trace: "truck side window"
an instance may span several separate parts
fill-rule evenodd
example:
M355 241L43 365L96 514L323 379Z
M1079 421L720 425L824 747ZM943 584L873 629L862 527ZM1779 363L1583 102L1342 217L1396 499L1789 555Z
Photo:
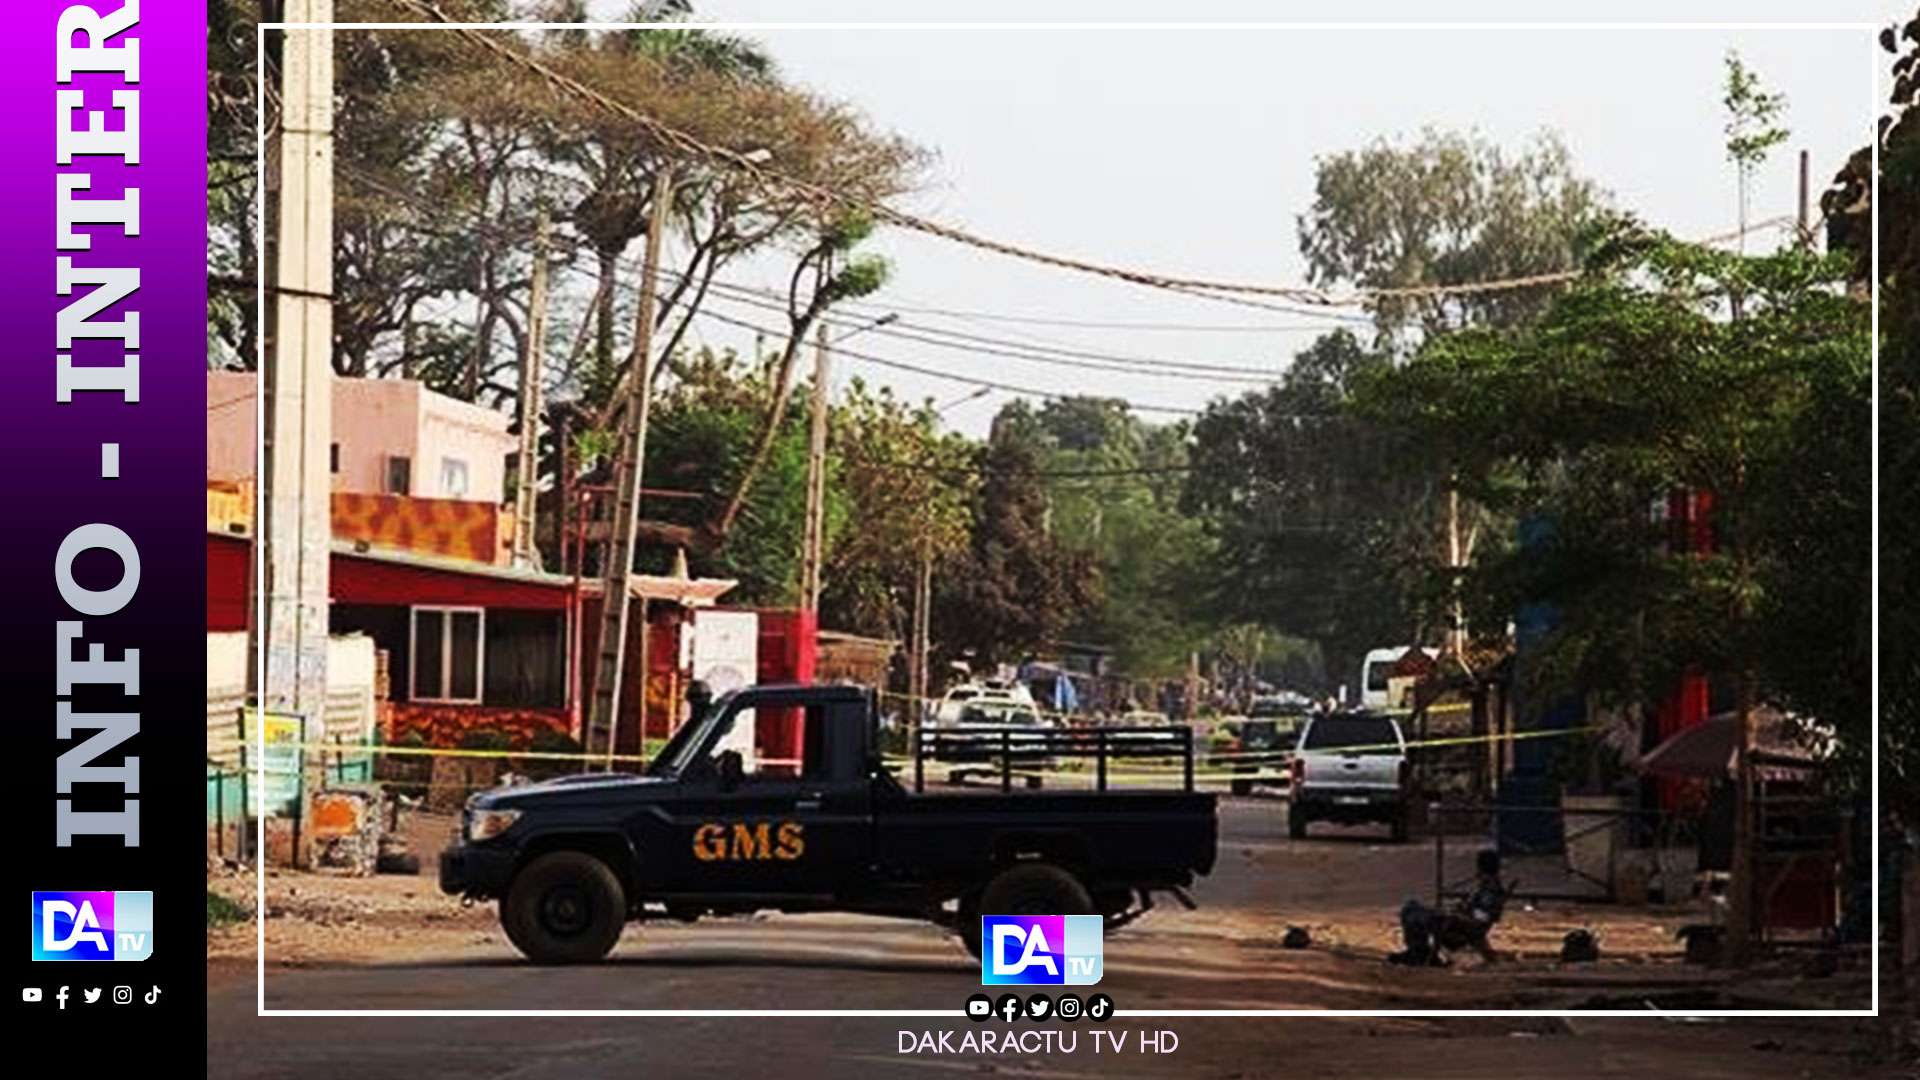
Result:
M791 706L764 704L735 711L708 757L713 758L730 749L742 754L743 778L749 782L757 780L827 779L833 772L827 757L827 709L825 705Z

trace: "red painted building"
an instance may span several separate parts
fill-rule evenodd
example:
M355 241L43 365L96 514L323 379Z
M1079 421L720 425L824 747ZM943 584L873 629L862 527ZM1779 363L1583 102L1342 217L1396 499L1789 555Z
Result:
M330 562L331 632L367 634L388 657L390 706L386 740L418 738L427 745L454 747L471 730L499 730L521 749L541 730L580 738L600 623L600 581L335 540ZM616 754L641 754L645 738L663 738L677 724L689 675L681 642L688 622L736 584L730 580L638 575L633 589ZM209 529L207 543L208 631L245 631L252 605L251 536ZM759 682L804 682L813 679L815 636L811 612L759 610ZM799 743L798 717L770 713L759 718L755 741L766 757L794 757ZM642 650L643 624L652 635ZM647 679L633 677L644 665Z
M1711 554L1714 546L1713 513L1715 501L1711 492L1680 489L1668 494L1664 508L1667 554L1674 557ZM1707 674L1696 667L1690 667L1673 693L1658 708L1653 729L1645 734L1645 751L1684 731L1702 725L1714 711L1712 686ZM1697 784L1664 776L1656 782L1662 808L1673 811L1689 800L1701 798Z

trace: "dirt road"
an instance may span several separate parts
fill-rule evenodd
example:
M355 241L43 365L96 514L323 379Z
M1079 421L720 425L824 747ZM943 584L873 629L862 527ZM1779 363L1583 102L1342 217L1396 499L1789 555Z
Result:
M1093 1056L1084 1024L1078 1054L902 1054L899 1031L976 1031L958 1015L965 996L980 991L979 968L945 932L922 924L842 915L770 916L630 927L609 963L583 968L535 968L517 958L488 905L463 908L426 877L352 879L283 873L267 879L266 1006L274 1010L768 1009L933 1010L945 1015L894 1018L344 1019L255 1017L252 925L210 934L210 1052L227 1076L293 1076L350 1047L356 1076L579 1075L631 1071L669 1077L684 1062L810 1076L1006 1073L1039 1077L1162 1075L1245 1077L1272 1075L1278 1062L1303 1076L1434 1077L1504 1075L1523 1051L1529 1076L1811 1076L1861 1056L1871 1039L1850 1020L1681 1021L1535 1018L1126 1018L1126 1010L1686 1008L1833 1004L1864 994L1864 975L1846 970L1827 980L1796 979L1792 960L1733 986L1720 974L1682 964L1672 929L1697 913L1584 905L1515 906L1497 938L1514 959L1489 967L1410 971L1383 962L1398 945L1394 912L1405 895L1431 892L1434 852L1358 830L1288 841L1281 806L1257 799L1223 800L1220 865L1195 891L1199 911L1164 907L1108 939L1102 989L1122 1011L1112 1030L1174 1030L1177 1053ZM1599 964L1559 965L1560 935L1575 926L1595 929L1605 954ZM1290 924L1308 927L1312 948L1284 950L1278 940ZM1456 843L1445 876L1465 877L1474 849ZM221 890L250 895L253 879L224 877Z

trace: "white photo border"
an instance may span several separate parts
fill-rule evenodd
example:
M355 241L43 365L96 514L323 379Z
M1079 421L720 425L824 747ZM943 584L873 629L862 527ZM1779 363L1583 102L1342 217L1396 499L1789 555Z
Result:
M1366 22L1200 22L1196 23L1082 22L796 22L556 23L534 22L478 23L370 22L297 23L280 21L256 24L256 58L265 56L265 32L324 28L339 31L476 29L520 32L533 30L691 29L737 32L796 31L1068 31L1367 31L1371 30L1498 31L1662 30L1667 31L1854 31L1865 35L1870 61L1870 97L1865 124L1876 183L1881 170L1877 115L1885 103L1884 60L1876 38L1883 25L1870 22ZM1880 603L1880 462L1879 199L1872 200L1871 349L1871 623L1872 733L1870 787L1873 819L1870 905L1873 937L1870 947L1871 1005L1865 1009L1797 1010L1702 1010L1670 1013L1653 1010L1406 1010L1324 1009L1229 1010L1116 1009L1115 1017L1423 1017L1502 1016L1525 1017L1876 1017L1880 1003ZM562 1009L540 1010L268 1009L265 1003L265 872L256 875L256 1015L262 1017L817 1017L952 1018L962 1015L958 1009L908 1010L628 1010ZM260 266L256 318L265 325L265 193L263 188L255 204L256 265ZM265 540L256 523L254 567L257 626L266 625ZM265 93L256 92L256 174L265 177ZM256 392L256 478L264 467L265 394ZM256 853L265 859L265 820L256 813ZM255 658L259 687L266 687L265 649L258 649ZM255 746L255 785L264 785L264 754ZM255 723L256 736L264 740L264 723ZM264 499L264 484L256 484L256 499Z

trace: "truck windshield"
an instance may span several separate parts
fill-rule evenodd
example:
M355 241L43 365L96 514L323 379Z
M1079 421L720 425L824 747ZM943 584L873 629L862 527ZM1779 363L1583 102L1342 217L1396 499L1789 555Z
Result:
M647 768L648 775L676 775L690 763L698 747L704 740L703 733L711 728L713 722L729 712L735 695L729 691L709 705L706 715L683 724L671 737Z
M1316 719L1308 726L1301 746L1301 750L1336 750L1364 748L1384 753L1398 752L1399 742L1393 722L1389 718L1374 716L1325 716Z

